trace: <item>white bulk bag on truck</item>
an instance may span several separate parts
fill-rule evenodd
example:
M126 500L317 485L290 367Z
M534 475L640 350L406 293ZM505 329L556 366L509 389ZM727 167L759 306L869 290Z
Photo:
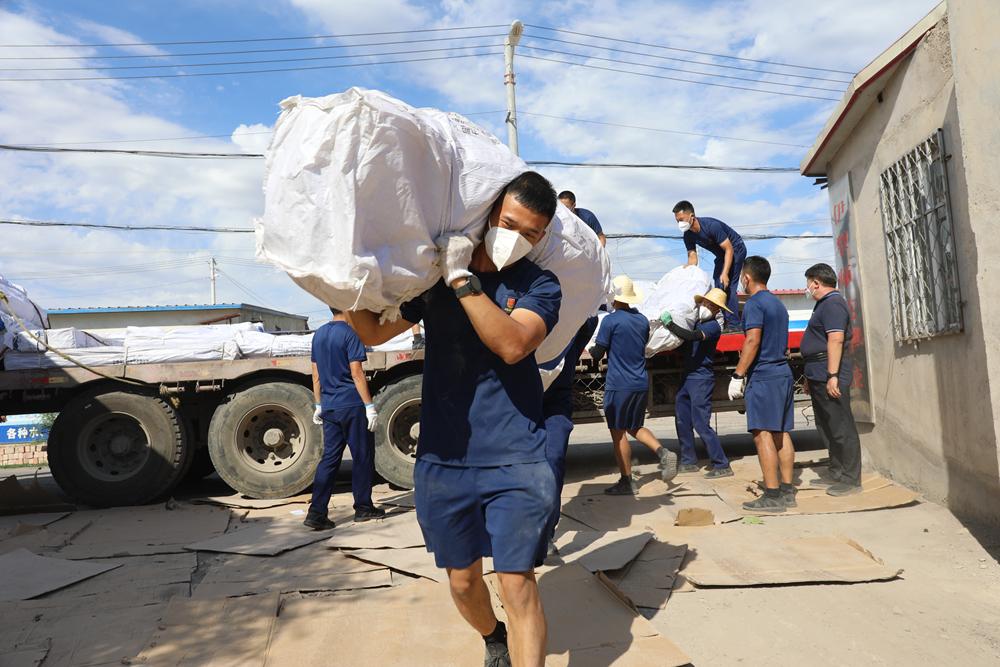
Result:
M639 307L640 311L650 319L650 336L646 348L646 356L650 357L659 352L673 350L684 342L668 330L659 320L659 315L668 310L677 325L686 329L693 329L697 322L697 306L694 301L694 295L707 293L712 287L711 277L697 266L681 266L670 271L661 279Z
M267 154L264 185L265 210L256 222L257 254L282 269L299 285L325 303L342 310L368 309L394 321L402 303L423 293L441 278L433 240L445 232L462 233L478 243L484 234L488 213L504 186L529 167L491 134L459 115L432 109L417 109L380 92L352 88L342 93L319 98L290 97L284 101ZM559 325L536 355L539 363L562 352L576 330L610 293L610 264L591 231L589 237L580 229L585 226L572 214L561 208L543 247L534 249L529 258L558 275L564 293Z

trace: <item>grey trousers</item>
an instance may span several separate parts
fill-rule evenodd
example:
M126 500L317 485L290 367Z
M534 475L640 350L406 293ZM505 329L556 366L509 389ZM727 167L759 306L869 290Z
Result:
M829 452L831 474L844 483L859 485L861 480L861 449L859 436L850 406L850 387L842 388L840 399L831 398L827 392L825 382L809 379L809 390L818 429L826 441Z

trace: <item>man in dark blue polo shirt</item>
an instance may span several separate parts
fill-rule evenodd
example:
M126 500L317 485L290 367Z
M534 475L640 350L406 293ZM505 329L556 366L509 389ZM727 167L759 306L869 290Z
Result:
M652 431L643 425L648 401L648 377L645 364L645 349L649 336L649 320L632 306L642 301L642 295L637 292L631 279L621 274L614 279L614 309L601 322L594 345L589 351L597 364L607 352L608 364L604 395L604 411L620 473L619 482L603 491L609 495L635 495L639 489L631 474L631 447L626 436L630 435L658 456L662 480L669 481L677 475L677 455L662 446Z
M682 234L688 257L688 265L697 266L699 262L696 245L706 249L716 257L712 276L716 286L724 290L727 295L727 312L724 318L727 332L740 330L740 320L737 290L742 269L746 256L746 249L742 237L728 225L716 218L696 217L693 205L689 201L683 200L676 204L673 210L678 227Z
M374 473L374 444L372 434L377 416L362 365L367 358L365 348L341 311L331 308L333 319L314 332L311 351L313 385L315 400L314 423L323 425L324 451L315 475L312 498L304 524L316 530L332 529L335 523L328 518L328 507L337 473L341 462L345 445L349 446L352 458L352 487L356 522L384 517L384 510L374 507L371 496Z
M687 330L674 323L669 312L664 312L660 319L670 331L685 342L679 350L683 360L681 386L675 400L675 424L681 451L679 473L689 473L698 471L694 439L695 430L701 436L708 452L712 468L704 477L711 478L729 477L734 474L717 434L711 426L712 398L715 387L714 359L716 347L723 331L717 319L720 312L725 310L726 293L715 287L705 295L697 295L693 298L698 306L698 321L693 330Z
M826 486L828 495L841 496L861 492L861 446L850 403L850 389L853 371L850 358L845 352L851 340L851 324L848 304L837 290L837 275L829 264L821 263L809 268L805 273L807 294L817 302L802 339L800 351L805 361L805 371L817 426L828 444L830 461L829 474L811 482L812 486Z
M772 269L764 257L750 256L744 264L741 279L746 293L750 295L742 311L746 338L728 391L730 400L736 400L745 395L748 429L753 435L764 479L764 495L742 506L746 509L760 512L779 513L796 506L793 480L794 450L789 432L794 428L794 393L792 373L787 361L788 335L788 312L779 299L766 288Z
M544 663L546 624L533 570L545 556L550 516L557 501L554 476L546 460L541 380L533 353L557 322L561 298L558 279L523 257L541 240L556 209L556 195L549 182L536 172L527 172L514 179L499 196L489 216L485 240L477 246L465 236L450 233L436 240L443 278L422 296L402 306L399 321L379 324L379 315L365 310L350 314L363 342L371 346L387 341L422 319L426 330L420 432L414 478L417 516L427 545L439 567L447 569L453 599L466 621L485 637L487 666L500 667L511 663L537 665ZM509 656L505 625L497 620L483 576L482 558L492 556L508 621L513 626Z
M576 207L576 195L571 191L565 190L558 194L559 200L587 225L597 235L602 247L606 246L606 238L601 225L596 215L588 209L580 208Z

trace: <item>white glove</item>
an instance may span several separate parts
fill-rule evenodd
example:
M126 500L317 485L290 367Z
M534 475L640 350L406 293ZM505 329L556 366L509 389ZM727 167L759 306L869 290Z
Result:
M376 427L378 415L376 410L374 404L366 404L365 407L368 426L368 431L374 431Z
M736 400L744 396L746 379L733 377L730 382L728 390L728 396L730 400Z
M474 246L473 242L462 234L444 234L435 240L439 260L445 282L450 288L454 281L472 275L468 268L471 262Z
M322 408L321 404L317 403L315 407L312 419L313 423L317 425L323 425L322 415Z

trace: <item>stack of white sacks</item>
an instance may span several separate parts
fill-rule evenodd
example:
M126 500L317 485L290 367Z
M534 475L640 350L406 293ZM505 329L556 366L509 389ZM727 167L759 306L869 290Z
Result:
M443 233L461 233L477 243L484 237L489 210L506 184L529 167L486 131L461 116L432 109L417 109L380 92L354 88L322 98L291 97L284 101L267 154L264 188L266 210L256 225L258 255L284 270L298 285L324 302L342 310L369 309L391 322L399 317L399 305L431 288L441 277L434 242ZM610 261L593 232L576 216L560 204L546 236L526 257L559 277L563 294L558 324L535 353L539 364L558 358L581 325L611 294Z

